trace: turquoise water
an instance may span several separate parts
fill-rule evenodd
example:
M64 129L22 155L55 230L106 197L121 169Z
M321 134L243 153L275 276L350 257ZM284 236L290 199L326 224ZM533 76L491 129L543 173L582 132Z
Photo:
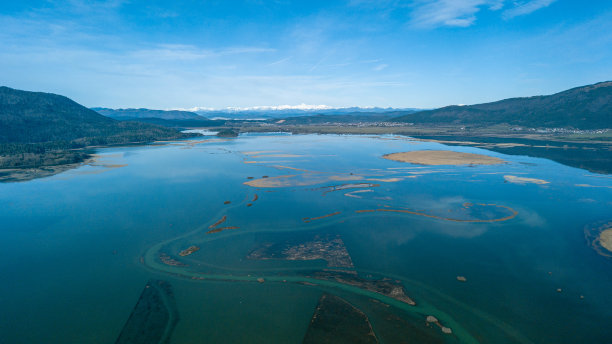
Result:
M175 343L220 342L301 343L321 292L332 292L367 310L368 300L375 298L390 305L407 319L423 323L426 314L433 314L454 329L449 342L518 343L606 343L612 335L612 260L597 253L584 238L585 225L612 218L612 178L565 166L543 159L506 155L468 147L456 147L386 136L286 135L250 135L228 140L194 140L154 146L100 149L96 166L84 166L49 178L0 185L0 333L1 343L114 343L149 278L168 280L174 287L180 319L171 339ZM412 307L359 289L331 283L310 286L293 283L308 281L306 271L325 269L325 261L246 260L246 256L258 243L296 237L308 238L324 232L341 236L359 274L398 278L418 306ZM381 159L383 154L424 149L441 149L484 154L501 158L508 163L491 166L420 166ZM243 183L264 177L287 183L281 187L257 188ZM514 184L503 179L507 175L545 180L548 184ZM162 251L189 265L185 267L167 266L157 259ZM240 227L211 234L205 234L224 214L228 218L221 226ZM202 249L181 259L176 254L192 244ZM359 183L378 184L335 191L330 187ZM410 212L354 212L367 209L390 209ZM371 312L370 317L375 328L385 319ZM301 220L336 213L340 214L307 222ZM455 280L458 274L467 278L465 284ZM263 285L254 281L259 276L267 279Z

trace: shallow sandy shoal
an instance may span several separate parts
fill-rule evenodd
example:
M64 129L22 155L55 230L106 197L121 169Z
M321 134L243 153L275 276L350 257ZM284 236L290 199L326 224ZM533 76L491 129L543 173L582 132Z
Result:
M608 250L608 251L612 252L612 229L606 229L600 233L599 239L600 239L601 246Z
M259 154L257 155L252 155L251 158L253 158L253 159L265 157L266 158L288 158L303 157L303 155L291 154Z
M549 182L545 180L532 178L513 176L514 175L504 175L504 179L508 182L518 184L525 184L529 183L536 184L540 185L549 184Z
M439 150L418 150L420 151L415 151L387 154L382 157L386 159L396 161L424 165L492 165L504 163L504 160L494 157L478 154Z

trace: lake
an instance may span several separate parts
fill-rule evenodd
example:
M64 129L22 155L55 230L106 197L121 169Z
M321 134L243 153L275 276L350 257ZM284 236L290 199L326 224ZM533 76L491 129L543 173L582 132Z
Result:
M173 343L301 343L314 327L310 324L316 310L333 310L333 306L317 307L322 294L336 295L366 316L379 342L487 343L605 343L612 339L612 260L605 249L597 246L593 231L612 218L612 177L542 159L434 142L423 142L399 136L244 134L234 139L220 139L213 136L146 146L98 149L95 162L51 177L24 182L0 184L0 343L119 343L144 325L163 329L157 338ZM449 151L485 155L503 161L493 165L422 165L384 159L385 154L423 150ZM427 316L434 316L438 322L427 322Z

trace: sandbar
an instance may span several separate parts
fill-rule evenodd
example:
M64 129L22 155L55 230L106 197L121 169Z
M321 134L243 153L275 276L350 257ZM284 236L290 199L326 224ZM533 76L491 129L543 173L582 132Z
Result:
M330 186L323 187L320 189L328 189L323 193L326 194L330 192L331 192L344 190L358 188L358 189L367 188L379 187L380 185L379 184L365 183L347 183L349 184L345 184Z
M290 186L299 185L299 183L294 183L290 178L296 177L296 175L282 175L279 176L268 178L253 179L243 183L244 184L253 187L264 188L285 187Z
M403 180L403 178L368 178L367 181L371 181L386 182L388 183L393 182L398 182Z
M270 158L288 158L303 157L303 155L291 154L261 154L257 155L253 155L250 157L254 159L263 157Z
M274 165L273 167L280 169L289 169L298 171L307 172L311 173L312 171L307 170L293 167L281 165Z
M504 175L504 180L511 183L520 184L525 184L530 183L534 184L541 185L549 184L549 182L545 180L532 178L514 176L512 175Z
M245 151L241 152L242 154L247 155L258 155L272 153L279 153L282 151L274 150L269 150L265 151Z
M601 232L599 236L599 241L602 247L603 247L609 251L612 252L612 227L611 229L607 229Z
M598 188L612 188L612 186L598 186L587 184L575 184L575 186L580 187Z
M363 198L362 196L356 195L354 194L359 193L373 192L375 190L367 189L365 190L357 190L349 192L344 194L344 196L356 198Z
M590 246L599 254L608 258L612 258L612 221L608 221L604 222L600 222L586 226L584 229L585 237Z
M404 162L422 165L492 165L501 164L505 162L504 160L494 157L485 155L441 150L420 150L418 151L414 151L395 153L383 155L383 158L394 161Z

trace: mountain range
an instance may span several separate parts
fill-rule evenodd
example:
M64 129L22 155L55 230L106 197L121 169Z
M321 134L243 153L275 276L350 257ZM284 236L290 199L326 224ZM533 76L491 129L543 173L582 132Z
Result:
M410 113L421 109L404 108L400 109L394 108L366 107L349 107L335 108L323 106L303 107L296 107L278 106L276 107L235 108L219 109L197 109L193 111L200 115L213 119L217 118L242 120L249 119L280 119L292 117L299 117L317 115L327 115L331 116L336 115L359 116L367 113L376 114L390 113L400 111L405 111L405 113Z
M91 109L103 115L114 119L123 121L128 120L151 118L157 118L167 120L206 120L208 119L193 112L178 110L153 110L144 108L114 109L97 107Z

